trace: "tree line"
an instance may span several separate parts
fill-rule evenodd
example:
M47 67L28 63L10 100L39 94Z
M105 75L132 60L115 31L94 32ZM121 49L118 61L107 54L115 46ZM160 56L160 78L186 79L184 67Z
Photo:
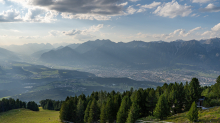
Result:
M60 111L62 103L62 101L57 100L59 101L57 101L49 99L45 99L47 100L42 100L41 99L40 104L43 109L51 110Z
M152 116L162 120L169 116L191 110L191 114L195 114L195 107L197 108L196 104L201 96L207 96L208 101L204 102L204 106L208 104L214 100L218 100L220 96L219 88L220 86L220 76L219 76L215 85L208 87L209 86L201 87L199 82L197 78L193 78L190 82L182 83L171 83L169 84L165 83L162 87L158 86L156 89L152 88L134 90L132 87L130 91L126 91L122 93L113 91L109 93L105 91L94 92L90 95L86 97L83 93L79 96L71 97L67 97L65 101L62 104L60 112L60 117L61 121L66 121L82 123L92 123L96 122L105 123L107 122L112 123L116 121L118 123L134 123L138 119L143 117ZM196 121L195 119L198 119L198 116L193 116L189 114L189 119ZM211 105L213 106L219 103Z
M35 111L39 111L39 108L37 104L33 101L31 101L27 103L22 101L18 99L14 100L16 99L11 98L7 99L3 98L4 99L0 100L0 112L4 112L14 109L25 108Z

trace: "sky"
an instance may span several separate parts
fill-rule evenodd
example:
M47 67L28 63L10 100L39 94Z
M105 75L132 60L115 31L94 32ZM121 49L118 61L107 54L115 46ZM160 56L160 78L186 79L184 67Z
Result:
M154 41L166 41L168 42L178 40L190 40L194 39L199 40L220 37L220 0L0 0L0 45L13 45L11 44L20 45L30 43L52 43L50 44L59 43L82 43L90 40L103 39L108 39L115 42L129 42L134 40L147 42Z

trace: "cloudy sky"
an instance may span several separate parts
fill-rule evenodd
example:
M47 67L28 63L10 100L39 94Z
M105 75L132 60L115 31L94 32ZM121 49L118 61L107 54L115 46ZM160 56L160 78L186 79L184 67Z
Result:
M116 42L127 42L135 40L150 41L157 41L161 40L166 41L172 41L180 39L186 40L197 39L204 39L220 37L220 0L0 0L0 45L20 44L29 43L60 43L64 42L69 43L81 43L89 40L102 39L109 39Z

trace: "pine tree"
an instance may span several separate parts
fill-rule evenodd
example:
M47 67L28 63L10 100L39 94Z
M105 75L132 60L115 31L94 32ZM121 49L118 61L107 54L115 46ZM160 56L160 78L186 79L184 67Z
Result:
M87 105L84 115L84 122L88 122L89 114L90 107L91 103L91 101L89 101L89 103Z
M71 119L67 121L76 122L77 117L76 112L76 106L75 99L71 99L67 102L70 102L68 103L69 111L70 115L69 113L70 117L69 118Z
M68 105L68 101L64 101L66 102L63 102L60 110L60 116L59 116L61 121L69 121L69 117L71 117L69 115L70 113Z
M108 98L105 108L106 108L107 119L109 123L111 123L115 120L114 117L114 106L113 99L112 98Z
M126 123L135 123L135 122L139 117L140 108L137 103L138 102L133 102L128 114L128 119L127 117Z
M106 107L106 103L104 102L102 105L101 110L100 119L100 123L106 123L107 119Z
M119 109L121 104L121 99L122 101L121 96L121 95L117 93L116 95L115 93L114 100L113 104L114 102L113 106L114 104L113 117L114 115L114 120L116 120L117 113Z
M220 83L220 75L219 75L216 80L217 83Z
M89 115L88 122L91 123L96 122L97 121L99 116L98 115L98 111L99 109L98 108L96 99L93 99L93 100L90 106Z
M159 98L158 102L157 102L154 114L155 116L156 117L162 120L168 116L170 112L170 111L167 100L166 99L164 94L162 94Z
M146 110L149 111L149 115L153 115L153 110L155 109L157 101L156 93L154 89L153 88L149 88L145 91L148 91L145 93L149 96L146 97Z
M122 100L122 101L121 105L117 114L117 121L116 119L117 123L125 123L128 116L128 112L131 104L130 97L128 96L124 96Z
M197 78L193 78L189 84L188 89L186 91L186 102L187 100L186 104L185 108L187 108L184 110L188 111L189 110L191 106L194 101L197 102L198 100L201 96L201 91L199 82Z
M82 122L84 117L84 103L80 98L77 105L76 115L77 113L77 120L78 122Z
M187 115L187 117L190 121L195 122L198 120L198 111L197 106L195 102L194 101Z

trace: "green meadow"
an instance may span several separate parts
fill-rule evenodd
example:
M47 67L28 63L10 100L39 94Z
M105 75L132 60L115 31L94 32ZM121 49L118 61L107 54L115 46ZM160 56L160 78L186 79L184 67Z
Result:
M37 112L26 109L15 109L7 112L1 113L0 114L0 122L3 123L61 123L59 119L59 111L45 110L40 107L40 111ZM199 113L199 122L211 122L220 123L220 107L215 107L205 110L200 110ZM167 118L165 121L169 122L180 123L186 123L190 121L187 118L187 112L184 113L181 113ZM149 118L142 118L141 120L146 122L147 120L153 119L155 118ZM152 122L155 120L151 121Z
M216 107L212 108L204 110L200 110L199 113L199 122L205 123L209 122L220 123L220 107ZM189 112L185 112L185 113L176 114L176 115L169 117L168 117L166 121L170 122L181 123L185 123L190 121L187 118L187 113Z
M43 110L40 106L40 111L37 112L26 109L17 109L2 113L0 113L0 122L3 123L61 123L59 119L59 111Z

